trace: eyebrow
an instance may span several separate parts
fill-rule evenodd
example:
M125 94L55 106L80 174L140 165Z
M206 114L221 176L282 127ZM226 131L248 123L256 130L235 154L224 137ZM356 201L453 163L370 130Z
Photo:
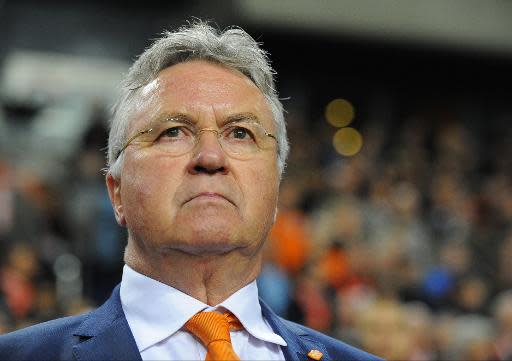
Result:
M153 121L154 123L171 121L183 123L187 124L192 126L195 125L191 118L185 114L179 113L164 114L166 113L160 115Z
M223 123L223 125L233 123L245 121L248 121L260 124L261 126L261 123L258 117L252 113L248 112L244 112L246 113L240 113L228 116Z
M236 123L246 121L257 123L261 125L259 118L251 112L244 112L231 115L225 118L218 126L224 126L228 124ZM159 116L155 120L155 122L159 122L174 121L184 123L193 126L196 124L188 115L181 113L172 113L168 114L163 114Z

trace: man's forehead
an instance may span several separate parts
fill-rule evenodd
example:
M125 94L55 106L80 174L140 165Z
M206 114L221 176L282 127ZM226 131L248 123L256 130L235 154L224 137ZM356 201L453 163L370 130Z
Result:
M159 76L141 89L140 94L143 102L146 106L141 109L144 113L144 117L154 118L163 113L194 113L198 116L211 111L217 116L227 116L231 113L252 112L265 123L264 119L273 119L272 114L268 103L262 93L250 79L238 71L216 63L195 60L174 65L161 71Z
M191 61L183 62L166 68L159 72L156 83L149 84L148 90L152 90L160 92L164 92L168 91L172 92L181 91L186 93L186 95L201 93L211 93L221 95L226 95L229 88L240 88L245 91L253 93L254 96L264 96L253 82L246 76L238 70L213 62L202 60L193 60ZM219 90L224 90L220 94Z

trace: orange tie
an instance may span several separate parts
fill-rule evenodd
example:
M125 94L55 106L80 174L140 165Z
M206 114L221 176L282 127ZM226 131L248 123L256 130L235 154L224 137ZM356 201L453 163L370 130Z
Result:
M214 312L199 312L189 319L185 325L186 329L197 337L207 349L205 361L230 360L241 360L234 351L231 342L230 333L230 329L239 330L243 329L243 327L236 317L230 312L222 314Z

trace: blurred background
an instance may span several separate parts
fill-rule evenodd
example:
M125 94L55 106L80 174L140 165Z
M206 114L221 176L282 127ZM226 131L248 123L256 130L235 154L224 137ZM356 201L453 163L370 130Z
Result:
M265 266L258 281L262 296L278 313L391 360L512 360L512 1L439 1L306 0L161 1L71 1L3 0L0 9L0 334L56 317L83 312L102 303L120 280L126 233L115 222L102 176L110 108L116 96L116 86L135 57L165 29L174 29L193 17L211 20L221 28L235 24L243 27L269 51L277 74L277 85L286 110L291 150L287 171L281 187L280 212L268 243Z

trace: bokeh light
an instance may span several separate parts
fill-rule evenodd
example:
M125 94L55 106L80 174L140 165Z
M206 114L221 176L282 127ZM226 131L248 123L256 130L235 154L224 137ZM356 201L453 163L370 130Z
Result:
M354 108L350 102L344 99L339 98L331 101L327 104L325 111L325 116L328 122L332 125L336 127L344 127L348 125L352 122L355 113Z
M340 129L336 132L333 138L333 145L336 151L340 154L346 156L352 156L358 153L362 147L363 143L363 139L361 134L355 129L350 127Z

